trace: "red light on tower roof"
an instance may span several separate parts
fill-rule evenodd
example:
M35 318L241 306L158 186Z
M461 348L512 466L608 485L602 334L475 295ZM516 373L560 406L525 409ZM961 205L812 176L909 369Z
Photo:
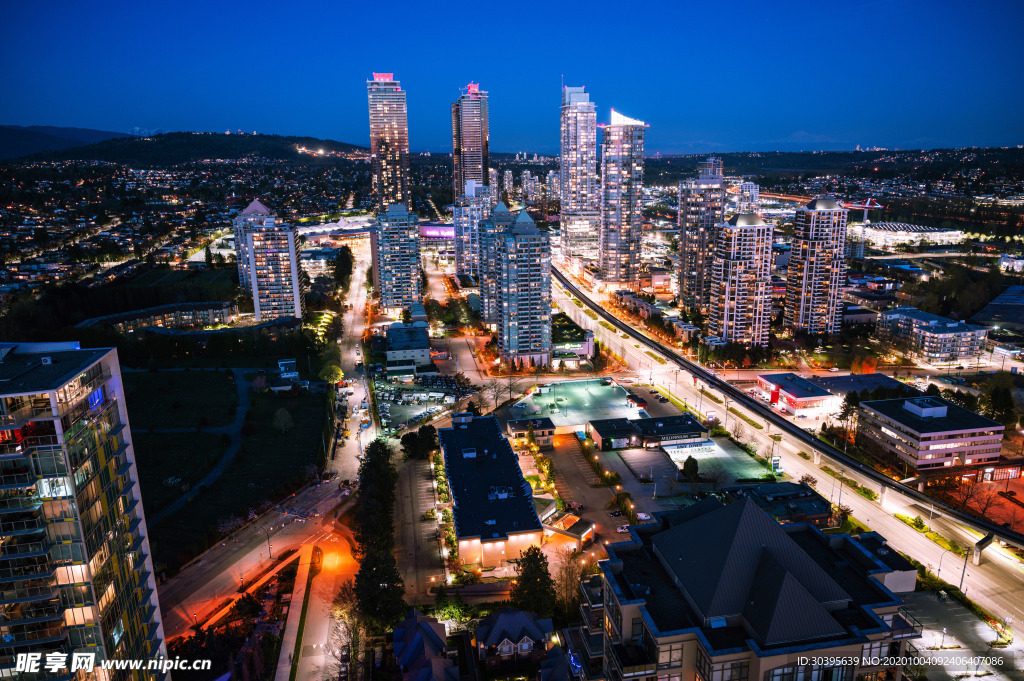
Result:
M394 81L394 73L380 73L374 72L373 77L375 81Z
M471 82L466 86L469 93L479 93L479 84Z

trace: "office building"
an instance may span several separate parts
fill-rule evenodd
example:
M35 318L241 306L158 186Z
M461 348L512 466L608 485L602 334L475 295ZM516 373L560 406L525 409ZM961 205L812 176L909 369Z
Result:
M564 256L596 260L599 251L600 233L601 188L598 170L596 107L582 87L563 87L562 93L559 184L560 220L562 235L562 252Z
M478 278L480 268L479 223L490 217L492 204L490 187L482 186L475 180L468 180L461 196L455 200L453 209L454 219L455 256L456 272Z
M425 366L431 364L431 351L429 335L429 324L425 321L413 321L407 324L398 321L389 325L385 333L385 343L386 361L390 365L394 362L406 360L412 360L414 367Z
M640 244L642 229L642 200L644 161L644 140L646 124L611 110L611 123L603 128L601 195L601 225L599 247L599 255L601 278L605 287L635 289L638 283L640 260Z
M983 465L995 462L1000 456L1004 425L939 398L922 397L864 401L858 407L857 443L867 452L888 462L900 465L907 475L945 467Z
M373 80L367 82L370 130L372 173L372 187L378 212L384 212L390 204L410 205L409 182L409 145L406 94L392 73L373 73Z
M760 208L759 195L759 187L755 182L742 182L739 187L738 210L738 214L751 213L759 213Z
M16 654L26 652L47 654L94 653L97 668L102 660L148 660L166 656L162 623L120 369L116 349L81 349L77 342L52 343L0 343L0 479L4 491L0 509L0 563L3 586L0 601L0 678L29 679L78 678L66 668L55 674L14 672ZM135 679L157 679L161 674L142 672Z
M487 185L490 179L489 162L488 93L480 90L478 84L472 82L466 86L466 90L451 107L452 115L454 173L453 184L457 199L469 181L474 181L480 185Z
M771 247L774 229L755 214L740 214L717 227L711 275L710 313L708 320L709 334L729 343L768 346L771 309Z
M454 524L459 557L464 564L477 563L484 567L500 566L520 557L525 548L541 545L543 529L534 504L532 486L524 479L517 456L504 436L498 421L494 416L475 417L469 413L453 414L451 427L439 429L438 436L444 460L446 478L453 505Z
M267 321L282 318L302 318L304 313L304 296L308 278L300 265L298 232L295 228L279 220L259 201L255 201L235 220L235 236L238 259L239 282L245 281L252 296L256 321Z
M595 586L588 576L583 585L603 593L603 603L587 597L580 611L586 624L603 619L599 654L581 636L569 634L569 646L579 661L600 659L602 671L585 677L619 681L634 678L698 681L829 681L901 679L902 667L883 664L883 658L916 655L910 640L922 637L922 625L903 609L903 602L883 581L894 571L878 553L847 535L829 536L808 523L781 525L749 498L725 505L712 497L683 510L656 513L653 522L629 528L628 540L607 546L608 558L599 562L603 582ZM907 579L895 580L893 588L907 587Z
M679 263L678 281L680 302L684 310L707 312L710 306L711 290L711 266L714 255L716 228L724 221L725 191L721 158L709 158L698 164L698 179L680 182L678 193Z
M504 361L522 363L528 366L547 366L551 358L551 295L550 248L547 233L539 230L524 208L518 215L512 224L500 233L494 241L497 263L496 275L500 307L497 319L497 342L499 354Z
M502 305L500 282L500 261L498 257L497 244L499 237L513 224L513 217L503 202L499 202L495 207L489 219L479 222L478 234L480 259L479 282L481 305L481 314L484 322L494 329L498 323Z
M912 352L931 363L949 363L976 357L986 350L988 332L987 328L949 319L938 315L927 313L912 307L901 307L893 310L882 312L878 315L877 329L879 338L906 342Z
M395 315L421 301L420 288L420 258L419 235L416 215L408 211L403 204L392 204L378 218L376 231L371 234L371 246L373 253L373 265L374 285L380 296L380 307L387 314Z
M848 212L831 197L819 196L796 211L791 253L789 261L784 312L786 325L798 333L817 334L834 334L839 332L841 321L841 290L846 282L846 233Z

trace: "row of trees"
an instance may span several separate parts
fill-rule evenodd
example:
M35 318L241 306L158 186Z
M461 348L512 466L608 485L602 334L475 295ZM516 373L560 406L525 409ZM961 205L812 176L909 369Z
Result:
M337 290L346 294L349 288L354 267L354 256L349 246L343 245L340 249L335 259L334 268L334 277Z
M354 518L354 534L357 542L356 555L360 565L354 580L353 591L359 615L364 623L379 631L386 630L399 621L405 612L404 583L394 555L395 545L393 525L396 494L397 470L393 462L394 452L385 439L378 438L368 444L359 471L359 492L360 504Z
M523 552L517 565L517 576L510 591L510 603L518 609L534 613L541 617L556 617L563 621L571 621L577 616L580 600L579 584L582 577L594 568L594 563L587 561L584 553L565 546L556 552L557 560L555 575L551 575L547 558L539 547L533 546Z

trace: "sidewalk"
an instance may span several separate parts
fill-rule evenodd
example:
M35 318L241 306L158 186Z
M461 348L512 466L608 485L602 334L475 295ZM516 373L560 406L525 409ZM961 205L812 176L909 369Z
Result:
M274 677L275 681L288 681L291 673L292 659L302 619L302 606L305 600L310 566L313 553L314 545L304 545L299 554L299 564L285 627L282 639L281 650L276 673Z

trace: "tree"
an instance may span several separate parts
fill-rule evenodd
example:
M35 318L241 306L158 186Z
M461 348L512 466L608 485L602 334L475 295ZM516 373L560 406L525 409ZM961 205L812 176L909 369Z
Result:
M330 364L323 367L318 374L319 379L331 384L335 384L344 379L344 371L337 365Z
M585 567L585 561L579 552L565 545L556 551L557 568L554 582L557 602L563 614L570 617L578 609L580 592L579 583L583 575Z
M808 486L812 488L816 487L817 483L817 478L809 474L805 474L800 478L799 482Z
M494 408L497 408L500 399L504 391L504 387L498 380L491 380L486 386L482 392L484 392L491 397L494 404Z
M705 466L701 476L707 481L711 483L714 490L717 490L720 485L726 480L728 473L726 469L718 462L714 462L709 465Z
M547 559L539 547L531 546L523 552L516 567L517 577L510 591L510 599L514 607L525 611L532 612L543 618L552 617L556 600L556 594L554 582L550 574Z
M282 434L283 434L294 425L293 419L287 409L282 407L275 412L273 419L273 425L281 430Z
M480 407L471 399L466 406L466 411L476 416L480 416L482 413Z
M205 263L207 268L213 268L213 255L211 249L208 244L205 248Z
M457 621L462 621L468 618L469 612L461 598L460 592L456 589L453 595L449 596L443 582L438 588L434 600L434 609L433 616L440 621L452 620Z
M685 459L682 470L684 476L689 483L694 483L699 481L699 466L697 460L691 455Z

